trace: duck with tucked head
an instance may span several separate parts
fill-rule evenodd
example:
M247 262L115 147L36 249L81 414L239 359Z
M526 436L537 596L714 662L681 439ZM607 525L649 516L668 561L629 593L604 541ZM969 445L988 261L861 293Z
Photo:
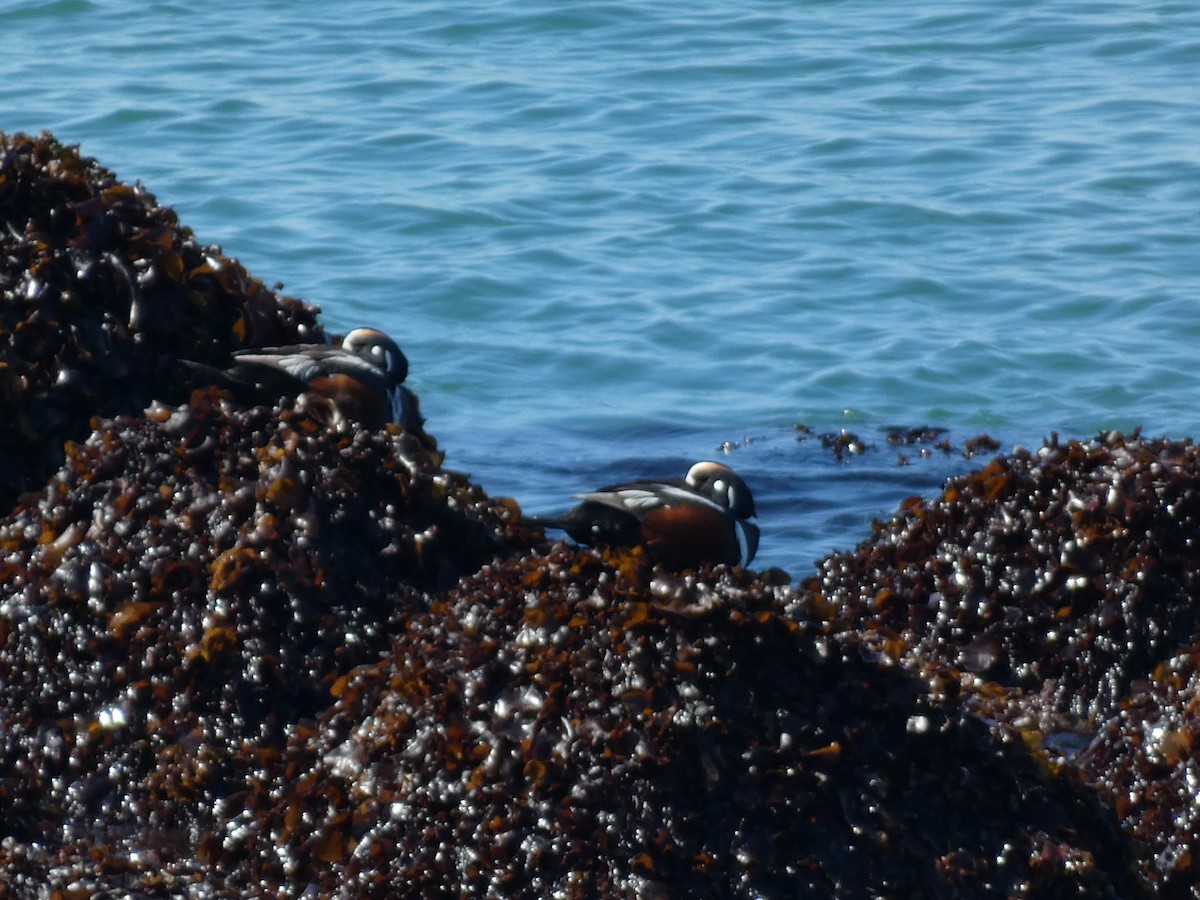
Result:
M329 400L343 416L375 429L393 421L412 430L421 423L415 398L403 384L408 372L408 362L400 348L389 336L373 328L356 328L348 333L340 344L304 344L235 351L230 364L224 370L189 363L193 383L203 380L229 390L236 396L248 402L266 403L307 393L316 394Z
M756 515L751 491L731 468L711 460L695 463L683 479L647 480L622 483L575 496L583 502L559 517L530 517L530 523L562 530L581 544L620 547L643 545L654 560L670 568L692 568L709 562L748 566L757 551L760 530L752 520Z

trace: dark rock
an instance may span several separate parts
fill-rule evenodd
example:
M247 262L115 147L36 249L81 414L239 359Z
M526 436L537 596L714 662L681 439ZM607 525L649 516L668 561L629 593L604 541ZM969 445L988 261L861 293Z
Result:
M1149 440L1110 432L1090 441L1061 441L1055 436L1037 451L1019 451L948 483L941 496L928 502L913 499L854 553L831 556L807 585L806 604L824 609L836 628L848 627L882 654L919 668L961 669L970 709L1017 732L1027 743L1082 769L1087 777L1103 786L1115 818L1150 848L1142 858L1143 873L1163 896L1191 896L1200 857L1200 825L1190 813L1200 777L1200 749L1193 743L1198 703L1194 661L1200 639L1200 553L1200 450L1189 441Z
M38 488L60 464L62 443L87 436L91 417L138 413L154 399L180 402L186 398L177 369L179 358L218 364L235 348L323 340L315 308L272 292L214 245L204 245L143 187L123 185L113 173L47 134L37 138L0 133L0 423L0 509L8 509L21 491Z

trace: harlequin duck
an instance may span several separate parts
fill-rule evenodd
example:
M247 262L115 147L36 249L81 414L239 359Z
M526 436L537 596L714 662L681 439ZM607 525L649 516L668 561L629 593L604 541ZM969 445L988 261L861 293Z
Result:
M617 546L645 545L652 558L671 568L691 568L706 563L749 564L756 553L760 530L750 519L756 515L752 496L744 481L728 467L716 462L706 461L693 464L684 478L659 481L638 481L611 486L575 496L583 502L558 518L530 518L531 523L563 530L573 539L583 544Z
M347 334L340 345L305 344L235 351L231 365L222 371L192 364L192 369L208 375L208 380L247 400L258 402L274 401L281 397L312 393L329 399L341 414L368 427L377 428L394 421L411 429L421 424L415 398L402 384L407 375L408 362L398 345L384 333L372 328L356 328Z

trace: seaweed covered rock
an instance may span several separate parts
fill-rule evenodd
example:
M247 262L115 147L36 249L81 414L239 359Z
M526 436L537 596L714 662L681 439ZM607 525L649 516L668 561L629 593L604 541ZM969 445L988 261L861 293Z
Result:
M779 613L787 589L733 569L678 576L647 572L637 559L563 550L491 566L412 621L382 663L358 670L335 687L339 700L245 805L238 832L248 836L211 860L219 873L247 887L290 877L322 894L345 896L784 896L853 897L895 892L904 896L1128 897L1138 894L1121 834L1077 780L1055 776L1019 742L1005 744L939 693L901 671L834 645Z
M1147 880L1164 897L1191 897L1200 876L1200 824L1193 813L1200 759L1195 710L1200 705L1194 660L1200 640L1200 554L1200 450L1189 441L1146 440L1110 432L1090 441L1049 441L1037 451L1020 450L950 482L938 499L911 501L854 553L830 556L807 588L801 607L824 612L833 631L846 628L881 653L920 669L958 672L970 694L965 703L980 716L1069 761L1103 790L1117 820L1146 844L1140 863Z
M734 569L675 576L647 569L638 553L612 557L560 547L551 553L496 562L404 621L383 661L357 668L329 685L335 700L314 722L299 721L281 748L186 718L191 731L133 725L146 711L64 742L79 769L94 765L78 746L97 746L96 775L109 793L91 787L91 828L69 832L72 843L8 841L0 856L16 883L72 884L81 892L119 889L151 896L313 893L322 896L812 896L1139 897L1124 837L1083 784L961 711L945 684L925 682L779 614L788 589ZM117 791L111 773L141 768L134 790Z
M1135 685L1129 696L1122 700L1117 711L1099 726L1096 739L1074 760L1083 773L1099 786L1122 825L1142 843L1141 863L1148 882L1157 886L1160 897L1195 898L1200 880L1200 802L1196 801L1200 778L1200 647L1195 646L1156 667L1150 678Z
M806 587L834 605L840 618L921 658L956 665L993 681L1035 691L1050 685L1055 708L1084 718L1110 713L1135 679L1145 677L1162 661L1197 640L1200 615L1192 600L1200 594L1200 489L1200 451L1188 441L1141 440L1108 433L1091 442L1053 440L1036 452L1020 451L949 482L941 496L931 501L913 500L854 553L830 556Z
M242 412L202 390L186 405L103 423L85 443L70 446L66 464L40 495L29 495L0 528L0 685L0 822L6 835L51 847L88 834L135 834L153 847L214 826L202 824L229 795L244 789L260 754L280 747L298 723L328 706L330 686L353 667L374 660L411 615L464 575L522 545L513 510L445 471L423 443L404 432L335 431L303 412L262 408Z
M20 491L38 488L59 465L63 441L87 436L90 417L138 413L153 400L182 401L175 386L179 358L220 365L233 348L324 339L314 308L275 294L214 245L204 245L141 185L126 186L110 171L45 133L38 138L0 133L0 423L0 509L8 508Z

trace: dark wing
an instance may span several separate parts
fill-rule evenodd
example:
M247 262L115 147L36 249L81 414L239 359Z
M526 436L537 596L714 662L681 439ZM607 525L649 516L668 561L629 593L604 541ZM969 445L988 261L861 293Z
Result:
M584 501L560 517L552 518L531 517L530 523L564 530L577 542L590 545L630 545L642 542L641 520L647 510L663 505L662 498L656 492L663 486L652 482L637 482L611 486L575 497Z
M326 376L347 375L361 382L372 390L387 394L392 386L387 376L369 361L335 346L313 345L301 345L294 347L267 348L260 350L246 350L236 352L229 372L239 379L256 383L266 392L279 396L300 393L309 382Z
M642 538L640 522L638 518L626 510L600 503L585 501L558 518L535 520L547 527L561 528L574 540L582 544L593 545L630 546L641 542Z
M633 482L601 489L597 491L576 495L577 499L608 506L640 519L653 510L666 506L698 503L722 515L726 512L721 506L698 492L681 480L672 480L657 482Z

